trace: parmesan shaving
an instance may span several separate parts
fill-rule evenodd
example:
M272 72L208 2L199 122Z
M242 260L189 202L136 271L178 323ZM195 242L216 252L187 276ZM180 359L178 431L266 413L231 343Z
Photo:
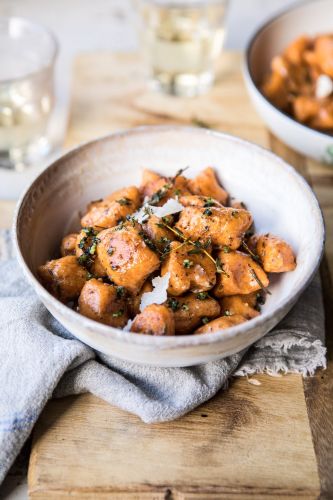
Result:
M148 204L144 204L138 211L133 214L133 218L140 224L146 222L151 214L150 207Z
M164 303L167 299L167 290L169 285L170 273L168 272L163 276L155 277L152 281L153 291L144 293L141 298L140 309L141 313L147 306L154 304L160 304Z
M316 85L315 94L318 99L325 98L329 96L333 91L333 81L328 75L322 74L317 78Z
M152 214L160 218L177 213L183 210L184 206L175 199L171 198L161 207L156 207L145 203L138 211L133 214L134 219L140 224L146 222Z
M153 214L160 218L177 213L183 210L184 206L175 199L171 198L161 207L156 207L150 206L150 208Z

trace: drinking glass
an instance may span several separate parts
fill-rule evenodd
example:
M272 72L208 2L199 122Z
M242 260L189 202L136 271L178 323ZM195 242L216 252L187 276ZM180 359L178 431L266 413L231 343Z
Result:
M152 82L155 87L167 93L186 96L194 96L206 92L211 86L214 80L214 64L222 49L225 31L224 22L227 0L138 0L142 26L141 31L144 54L149 70Z
M57 44L54 37L47 29L28 20L16 17L0 17L0 167L21 169L27 165L38 162L50 152L51 147L47 135L47 127L54 103L53 79L54 67L57 51Z

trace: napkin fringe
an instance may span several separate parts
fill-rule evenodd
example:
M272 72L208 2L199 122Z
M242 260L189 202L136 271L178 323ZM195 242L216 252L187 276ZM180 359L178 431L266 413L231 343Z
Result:
M319 368L326 369L327 365L326 358L327 349L319 339L310 340L303 338L291 339L287 337L277 342L271 337L263 339L262 346L260 340L253 350L256 351L260 346L260 354L253 353L250 365L246 362L242 364L240 369L235 372L233 376L247 376L259 373L266 373L269 375L276 376L280 374L297 373L305 377L314 375L315 371ZM294 359L290 355L289 349L295 349L297 347L308 350L310 354L306 361L302 358L298 359L294 352ZM282 351L282 356L277 355L277 349ZM284 358L283 354L287 355Z

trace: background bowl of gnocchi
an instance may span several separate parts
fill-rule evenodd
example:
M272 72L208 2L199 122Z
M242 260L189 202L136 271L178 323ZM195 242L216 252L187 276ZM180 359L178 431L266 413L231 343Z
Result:
M271 131L286 144L300 153L333 165L333 2L329 0L317 0L319 1L299 4L269 20L253 35L247 47L243 71L245 82L250 96L256 109Z
M116 133L80 146L51 164L30 186L18 204L14 227L14 238L18 259L27 279L52 315L80 340L101 352L129 361L167 367L191 366L222 358L246 348L271 330L289 311L312 278L319 264L323 250L324 226L319 205L310 187L294 169L272 153L236 137L198 128L170 126L152 126Z

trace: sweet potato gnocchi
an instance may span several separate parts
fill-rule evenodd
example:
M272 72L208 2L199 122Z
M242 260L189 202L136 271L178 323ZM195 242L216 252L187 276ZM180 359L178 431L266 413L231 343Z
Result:
M279 237L269 234L254 234L252 215L241 201L234 202L218 180L213 168L207 167L193 179L187 179L181 171L170 179L148 170L144 170L141 187L133 186L116 191L104 199L91 202L81 218L81 227L77 232L65 235L60 245L60 257L47 262L38 269L40 281L54 296L83 315L98 322L134 333L161 336L213 333L242 323L258 316L269 287L269 273L291 272L296 266L296 259L291 247Z
M316 129L332 133L333 129L333 34L323 34L315 37L302 36L293 41L283 52L272 59L270 73L265 79L262 85L262 90L266 97L278 108L294 117L300 122Z

